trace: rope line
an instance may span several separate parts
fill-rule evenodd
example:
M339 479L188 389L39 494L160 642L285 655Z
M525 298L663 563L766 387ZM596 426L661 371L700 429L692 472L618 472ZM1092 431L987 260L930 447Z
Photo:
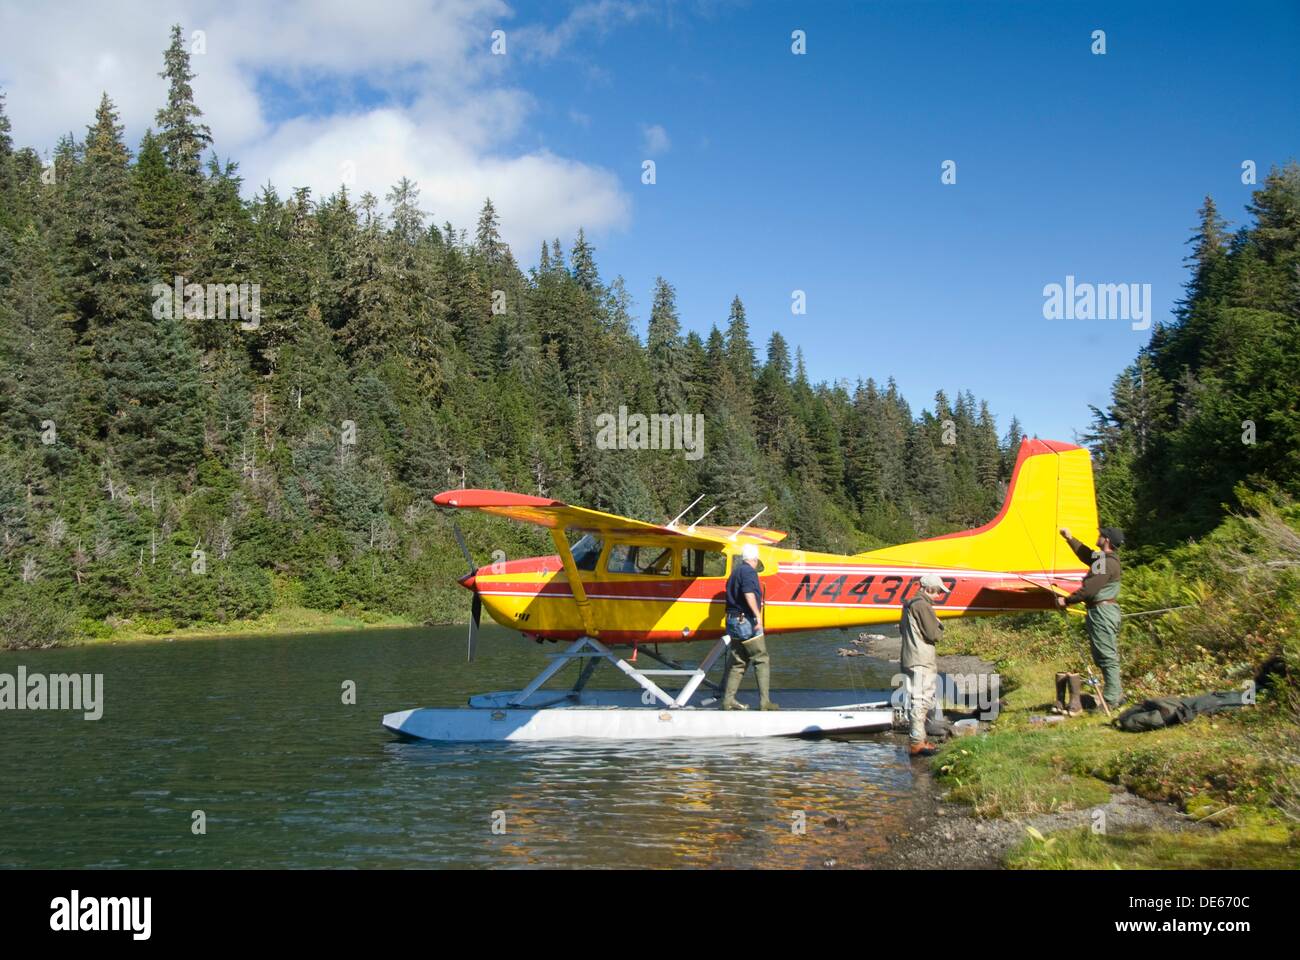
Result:
M1200 606L1199 602L1194 604L1190 604L1129 613L1121 613L1122 617L1126 619L1129 618L1160 614L1180 610L1194 608Z

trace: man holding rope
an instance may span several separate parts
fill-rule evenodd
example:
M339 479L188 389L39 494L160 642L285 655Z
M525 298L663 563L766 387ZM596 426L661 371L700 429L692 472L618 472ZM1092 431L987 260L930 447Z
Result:
M1073 603L1083 602L1087 609L1085 625L1090 644L1092 659L1103 675L1105 704L1108 710L1114 710L1123 700L1121 684L1118 638L1121 622L1121 613L1118 601L1122 571L1121 562L1115 551L1124 544L1124 533L1116 527L1101 527L1095 551L1073 537L1068 527L1059 531L1078 558L1090 567L1079 589L1067 596L1058 596L1056 602L1061 610Z

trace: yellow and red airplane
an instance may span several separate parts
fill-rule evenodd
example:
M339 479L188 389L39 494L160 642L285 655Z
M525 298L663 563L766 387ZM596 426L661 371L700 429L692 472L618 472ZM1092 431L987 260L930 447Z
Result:
M481 606L500 624L541 641L593 637L605 644L671 643L721 638L725 632L724 592L727 575L746 542L758 545L767 635L897 622L903 603L916 593L922 574L938 573L949 589L935 611L943 618L1054 610L1056 594L1076 588L1087 570L1057 532L1067 526L1087 543L1099 532L1089 452L1077 445L1028 438L1022 442L1005 500L996 518L979 528L850 556L782 548L783 532L758 528L648 523L536 496L488 490L457 488L434 497L439 506L477 510L549 528L557 553L474 568L460 582L474 594L470 641L471 655Z

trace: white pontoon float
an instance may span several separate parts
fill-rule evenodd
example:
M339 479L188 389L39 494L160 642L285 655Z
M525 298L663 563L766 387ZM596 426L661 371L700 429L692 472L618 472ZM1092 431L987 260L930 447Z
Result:
M472 696L465 708L415 708L384 715L381 724L392 732L414 739L459 742L566 740L575 739L636 740L678 738L742 738L856 733L887 730L894 724L889 690L856 691L785 690L772 692L779 711L759 711L755 691L742 691L737 698L751 708L743 711L721 711L716 688L698 704L692 702L729 641L723 636L698 665L680 664L645 646L639 652L664 665L662 669L640 669L594 638L584 637L550 658L551 662L525 689ZM598 664L608 662L640 688L636 690L586 690L586 685ZM540 688L567 665L582 663L575 685L567 691ZM685 683L676 693L663 689L656 677L677 678Z

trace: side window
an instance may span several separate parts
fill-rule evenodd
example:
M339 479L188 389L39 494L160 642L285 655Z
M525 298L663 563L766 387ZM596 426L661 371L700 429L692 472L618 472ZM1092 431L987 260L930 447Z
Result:
M635 573L635 556L637 548L626 544L615 544L610 547L606 570L611 573L626 574Z
M615 544L610 548L606 571L611 573L659 576L671 576L673 568L673 548L619 544Z
M673 569L673 548L640 547L639 551L637 572L648 575L671 576Z
M698 549L688 549L683 551L682 560L683 568L682 573L684 577L697 578L707 577L714 578L725 577L727 570L727 556L721 552Z

